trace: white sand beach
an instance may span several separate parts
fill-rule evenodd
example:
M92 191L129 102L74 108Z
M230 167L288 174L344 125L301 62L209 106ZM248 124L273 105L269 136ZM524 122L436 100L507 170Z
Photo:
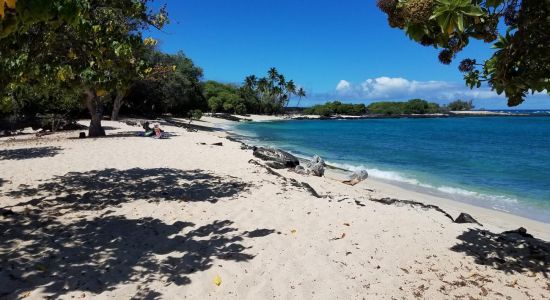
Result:
M104 121L108 137L78 140L78 132L63 132L38 138L28 135L0 139L0 298L13 299L305 299L550 299L550 224L543 223L410 190L371 178L353 187L337 181L341 174L331 171L324 177L303 176L284 170L270 170L239 143L226 139L227 133L221 130L190 132L178 127L162 126L171 137L161 140L135 136L142 128L119 122ZM385 205L371 200L387 197L436 205L455 218L462 212L470 214L483 225L454 223L441 211L404 204ZM212 128L227 126L231 121L205 117L194 124ZM523 227L537 239L524 238L518 234L500 234ZM319 194L317 198L301 183L307 183Z

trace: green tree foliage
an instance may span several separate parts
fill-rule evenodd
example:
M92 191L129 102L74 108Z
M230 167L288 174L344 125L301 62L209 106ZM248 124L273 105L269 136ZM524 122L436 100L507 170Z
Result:
M442 112L442 108L436 103L431 103L421 99L413 99L406 102L378 102L372 103L367 106L369 113L380 115L394 115L417 114L429 114L438 113Z
M100 124L103 113L103 102L111 100L110 92L115 92L131 78L143 76L147 67L140 57L145 44L140 32L152 26L161 27L167 19L164 13L152 13L148 6L149 0L70 0L66 1L54 0L22 0L17 2L16 8L7 10L0 22L2 33L0 37L0 93L2 102L17 101L14 97L18 90L30 87L41 87L44 93L52 94L56 91L78 91L84 95L86 105L91 116L89 135L96 136L105 134Z
M147 64L153 66L145 78L134 83L126 96L127 112L136 114L157 115L169 113L178 116L186 116L189 111L197 109L202 110L206 110L208 105L203 95L203 88L200 81L202 77L203 73L202 69L196 66L190 58L186 57L183 51L173 55L169 54L165 54L155 50L150 53L147 59Z
M457 111L472 110L474 107L472 100L468 101L459 100L455 100L447 105L447 108L452 111Z
M315 105L311 107L304 110L304 114L308 114L325 116L342 115L363 115L367 113L367 107L363 104L349 104L343 103L339 101L332 102L328 102L324 104L320 105Z
M292 96L298 96L299 98L306 97L306 93L303 89L296 86L293 80L287 81L284 75L279 73L276 68L272 68L267 71L267 76L262 78L258 78L254 75L246 77L241 90L241 94L248 106L249 112L271 114L283 113L289 102Z
M241 95L239 87L232 84L227 84L214 81L207 81L204 85L204 97L207 99L209 108L213 113L220 112L243 114L247 113L248 110L244 99Z
M200 110L196 109L197 110L192 110L188 112L189 124L194 120L200 120L202 118L203 114L204 113Z
M226 84L213 81L209 81L204 84L204 95L208 102L211 112L222 112L240 114L250 113L265 114L274 114L283 113L292 96L296 96L300 99L307 96L303 89L296 86L293 80L287 81L284 76L278 72L275 68L271 68L268 72L266 77L258 78L254 75L249 76L245 78L244 82L241 87L231 84Z
M509 106L516 106L523 102L527 93L544 92L550 93L550 49L548 42L550 38L550 0L377 0L378 7L387 14L389 25L403 30L410 38L423 45L442 49L438 59L445 64L450 64L457 53L467 46L472 38L494 44L495 51L490 59L479 63L474 59L465 59L460 63L459 70L465 73L465 81L470 88L480 87L484 81L499 94L505 93ZM497 29L501 21L506 28L505 35L500 35Z

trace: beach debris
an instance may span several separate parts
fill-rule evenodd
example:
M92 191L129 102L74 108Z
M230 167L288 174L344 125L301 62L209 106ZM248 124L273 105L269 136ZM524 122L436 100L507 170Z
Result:
M285 169L286 167L285 165L279 162L270 161L265 163L267 164L266 165L274 169Z
M323 196L319 195L315 189L310 185L307 183L303 182L299 182L296 180L292 178L288 178L284 180L289 180L292 186L300 188L304 188L306 190L312 195L317 198L324 198Z
M355 204L358 206L362 207L366 206L366 205L362 203L358 200L354 200Z
M227 139L227 140L241 144L240 150L252 150L253 148L253 147L248 145L237 138L233 136L229 135L224 138Z
M353 186L364 180L368 178L368 172L365 170L361 169L361 170L356 171L352 174L349 176L347 180L342 181L342 183L347 184Z
M384 198L380 199L372 198L368 200L375 202L387 205L393 205L400 206L409 205L412 207L419 207L425 209L433 209L443 214L452 221L454 222L454 220L452 216L445 211L439 207L435 205L430 205L415 201L407 200L401 200L390 198Z
M268 166L264 165L257 161L253 159L251 159L247 162L251 164L252 164L265 168L268 173L272 175L274 175L284 180L285 181L287 181L287 178L277 172L273 170Z
M302 181L302 185L308 192L309 190L310 194L317 198L323 198L323 196L319 195L313 187L307 183L303 182Z
M297 230L296 229L292 229L290 232L293 234L296 234L297 232Z
M305 170L308 175L311 175L321 177L324 175L325 167L326 165L323 159L319 156L318 155L314 155L311 161L306 162L305 166Z
M277 162L283 165L287 168L295 168L299 163L298 159L290 153L277 149L271 148L257 147L253 147L253 154L254 156L266 161L272 161Z
M339 239L344 239L346 235L345 233L341 233L343 234L339 237L334 238L330 239L330 241L341 240Z
M140 126L137 122L129 120L125 120L127 121L123 122L127 125L132 126Z
M293 169L290 169L294 172L301 175L308 175L306 170L303 166L299 165L297 166Z
M221 142L216 142L218 143L214 143L211 145L216 146L223 146L223 143Z
M216 275L213 280L213 282L216 286L220 286L222 284L222 280L220 276L218 275Z
M318 194L316 190L307 183L303 182L299 182L296 180L292 178L288 178L271 169L269 166L264 165L253 159L249 159L248 163L256 165L265 168L269 174L274 175L280 178L286 182L290 182L291 185L298 188L302 188L306 190L313 196L317 198L324 198L327 196L322 196Z
M482 224L481 224L470 215L466 213L462 213L453 221L456 223L473 223L483 226Z

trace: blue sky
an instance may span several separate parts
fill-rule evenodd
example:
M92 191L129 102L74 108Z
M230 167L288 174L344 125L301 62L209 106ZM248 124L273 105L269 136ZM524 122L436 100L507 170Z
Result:
M384 100L404 100L417 97L441 103L446 103L456 98L473 99L478 108L506 108L505 99L485 89L471 91L465 87L457 67L458 62L465 57L483 59L491 56L490 45L474 42L448 66L439 63L437 57L438 50L416 44L408 39L401 30L389 28L384 14L377 9L375 0L281 0L277 1L257 0L166 0L156 2L157 6L166 2L171 22L162 32L151 32L152 36L158 39L162 50L171 53L181 50L204 70L204 79L235 83L239 83L251 73L262 77L270 67L275 67L288 78L305 88L309 95L304 105L338 99L347 102L368 102ZM530 97L527 103L517 108L550 108L550 98L546 95Z

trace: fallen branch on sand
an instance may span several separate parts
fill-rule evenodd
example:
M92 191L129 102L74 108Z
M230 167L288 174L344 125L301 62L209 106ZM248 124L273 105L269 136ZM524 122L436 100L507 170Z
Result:
M442 213L452 221L454 222L454 220L452 216L438 206L426 204L420 202L408 200L401 200L389 198L375 199L370 198L372 199L369 200L379 203L387 205L398 205L402 204L405 205L409 205L412 207L419 207L425 209L433 209L437 211Z
M299 182L294 179L290 178L289 180L290 180L292 185L297 187L301 187L305 189L312 195L317 198L324 198L323 196L319 195L313 187L307 183L303 182Z
M307 183L303 182L299 182L296 180L292 178L288 178L275 171L269 167L264 165L253 159L249 159L248 163L256 165L265 168L269 174L274 175L280 178L286 182L290 182L291 185L295 187L302 188L306 190L312 195L317 198L324 198L324 196L319 195L313 187Z

